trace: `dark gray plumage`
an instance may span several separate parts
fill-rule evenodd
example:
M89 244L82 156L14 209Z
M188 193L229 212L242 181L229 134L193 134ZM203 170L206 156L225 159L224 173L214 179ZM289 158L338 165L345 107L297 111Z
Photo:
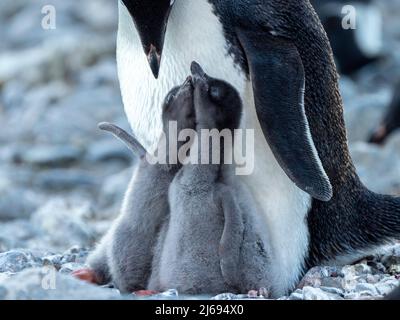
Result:
M171 184L169 196L171 212L168 228L164 228L156 248L156 257L149 286L149 290L164 290L172 287L183 293L190 294L208 294L226 292L243 292L269 286L268 271L270 261L269 257L268 240L264 230L257 229L262 225L258 220L260 216L257 212L251 194L235 175L233 166L228 164L187 164L182 167ZM225 82L211 78L204 73L198 64L193 63L192 70L194 89L194 104L196 112L196 126L199 150L196 156L200 159L208 147L210 158L212 153L209 137L202 139L201 130L216 129L220 131L227 129L231 132L239 126L242 109L241 100L235 89ZM221 159L224 159L225 153L233 151L220 147Z
M88 260L88 264L94 271L100 285L111 280L121 292L132 292L146 289L148 280L150 276L153 257L152 253L160 230L163 223L168 217L169 212L168 197L168 188L180 166L179 164L150 164L146 158L146 152L135 139L118 127L108 124L101 124L100 128L111 132L128 144L135 154L142 158L127 191L120 215ZM192 87L189 80L180 87L174 88L166 98L163 108L164 119L178 122L180 126L177 130L194 128L194 113L192 104ZM168 121L165 121L164 131L168 136Z

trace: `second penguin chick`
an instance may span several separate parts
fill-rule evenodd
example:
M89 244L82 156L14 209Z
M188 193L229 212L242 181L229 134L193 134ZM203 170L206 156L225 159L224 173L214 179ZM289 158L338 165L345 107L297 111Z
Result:
M234 166L230 164L207 164L185 164L175 177L170 187L169 197L170 205L170 220L162 245L157 247L161 251L158 271L154 268L159 274L154 283L150 282L150 290L162 290L173 288L184 294L216 294L224 292L244 293L250 290L269 287L270 250L268 246L269 242L265 230L260 230L259 214L251 194L235 175ZM233 130L239 128L242 114L242 102L237 92L229 83L209 77L195 61L192 65L192 74L194 89L194 103L196 114L196 129L200 151L197 156L203 159L204 153L213 149L209 138L202 139L201 133L202 129L211 130L216 129L220 132L227 129L233 135ZM233 145L227 150L222 146L219 151L221 160L226 153L232 152Z
M158 152L164 153L166 163L149 163L146 151L136 139L120 128L112 124L104 123L99 127L112 133L123 141L140 159L136 172L131 181L122 206L121 213L95 250L88 258L88 264L91 269L79 271L76 275L81 279L94 278L98 284L103 284L111 280L122 293L130 293L146 289L152 270L153 254L159 232L164 224L169 220L168 190L171 182L181 166L179 162L171 162L169 144L162 144L163 139L159 139L161 145ZM174 141L174 137L170 137L169 125L173 120L178 126L176 130L195 129L195 114L193 104L193 88L190 78L184 84L171 90L165 100L163 107L163 116L165 140L177 144L177 149L182 142ZM171 148L172 152L176 152Z

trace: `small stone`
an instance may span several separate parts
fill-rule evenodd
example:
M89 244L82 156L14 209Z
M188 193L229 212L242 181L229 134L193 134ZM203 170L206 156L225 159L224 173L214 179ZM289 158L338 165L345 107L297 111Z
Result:
M101 288L59 273L51 271L49 268L37 268L26 270L10 278L1 280L0 285L4 299L9 300L105 300L132 299L128 296L122 296L114 290L106 289Z
M86 160L90 162L97 162L115 160L119 160L124 162L130 165L135 159L133 154L122 142L111 140L101 140L101 141L93 143L90 146L86 156Z
M354 268L356 272L356 273L361 274L372 274L372 272L371 267L364 263L362 263L355 265Z
M0 221L6 221L18 219L25 219L29 218L32 213L38 208L41 199L42 198L33 192L14 188L9 190L1 191L0 204Z
M385 281L376 284L376 289L379 294L384 296L389 294L396 288L400 285L400 281L397 279L390 279L390 278Z
M375 286L371 284L367 283L358 283L355 288L355 292L356 291L360 293L360 295L364 295L377 296L378 294L378 292Z
M303 278L300 283L298 287L300 289L306 286L317 287L321 286L322 285L327 286L328 281L335 282L340 281L340 279L332 279L331 281L330 277L336 278L338 276L339 272L338 268L336 267L315 267L310 270L307 273ZM325 279L330 279L328 280Z
M248 298L248 295L238 295L231 293L224 293L220 294L211 298L211 300L235 300L244 299Z
M35 179L34 184L38 187L46 190L59 191L63 191L73 189L84 188L88 189L98 187L97 179L86 171L71 169L55 169L51 170L46 170L40 173Z
M82 153L80 149L69 146L36 146L28 149L20 155L21 162L36 166L45 167L64 167L70 165L79 159Z
M305 287L303 289L303 296L305 300L340 300L342 299L340 295L325 292L319 288Z
M299 289L300 290L297 290L291 294L288 298L288 300L304 300L303 291Z
M82 207L76 204L69 203L64 200L59 198L56 198L49 201L35 212L32 217L32 222L53 245L57 247L70 247L76 245L80 245L84 246L91 245L94 241L95 237L94 232L82 219ZM82 205L86 208L86 202Z
M108 207L116 204L119 206L128 187L128 185L133 176L133 172L132 168L128 168L116 174L109 176L104 182L100 191L100 194L98 198L99 206L104 207Z
M42 262L44 266L52 266L56 268L58 270L61 268L62 264L62 255L58 254L54 255L47 256L42 258Z
M40 261L30 252L25 250L15 250L3 253L0 253L0 273L9 272L14 273L22 271L22 270L40 265Z
M344 294L344 290L336 287L327 287L321 286L320 289L328 293L334 294L335 295L342 296Z
M69 263L63 264L59 272L62 274L69 274L77 270L84 268L84 264L76 263L73 262Z
M19 248L28 247L28 241L35 238L39 235L39 231L31 224L29 220L15 220L10 222L1 223L0 244L0 252L8 251L14 248Z

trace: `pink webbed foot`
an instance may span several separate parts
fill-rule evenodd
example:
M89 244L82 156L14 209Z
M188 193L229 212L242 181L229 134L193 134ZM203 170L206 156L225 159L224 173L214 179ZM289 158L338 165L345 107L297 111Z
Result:
M93 284L99 284L99 282L95 272L94 271L94 270L87 268L88 269L83 269L77 270L72 273L72 276L83 281Z
M159 294L159 292L151 290L141 290L133 292L133 295L140 297L152 296L153 295Z

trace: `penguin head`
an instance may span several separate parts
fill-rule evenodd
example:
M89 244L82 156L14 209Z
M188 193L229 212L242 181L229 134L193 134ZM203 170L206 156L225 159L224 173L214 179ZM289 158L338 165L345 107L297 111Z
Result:
M168 19L173 5L175 1L173 0L159 0L155 1L141 0L122 0L122 3L125 5L131 16L141 39L142 45L155 78L158 78L162 52Z
M189 76L184 83L180 86L175 87L169 92L164 101L162 109L162 116L164 131L168 135L169 123L172 121L176 121L178 128L178 133L185 129L195 129L195 123L196 123L194 106L193 101L193 89L192 80Z
M242 102L239 94L235 88L227 82L213 78L206 74L198 63L193 62L191 68L194 90L194 104L196 112L196 120L211 129L216 129L220 131L225 129L232 130L237 129L240 125L242 113Z

